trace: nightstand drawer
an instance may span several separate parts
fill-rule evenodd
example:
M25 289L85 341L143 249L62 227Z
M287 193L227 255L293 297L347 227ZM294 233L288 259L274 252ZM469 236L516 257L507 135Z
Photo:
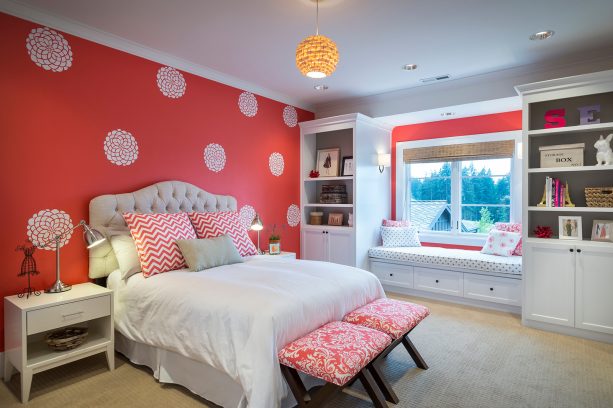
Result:
M110 303L111 296L101 296L97 297L32 311L27 312L27 333L28 335L45 331L110 315L111 306Z

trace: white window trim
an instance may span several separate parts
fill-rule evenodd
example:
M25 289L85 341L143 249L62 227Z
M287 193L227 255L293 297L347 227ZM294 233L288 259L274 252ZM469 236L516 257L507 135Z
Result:
M431 147L435 146L496 141L513 140L515 144L515 153L512 158L510 218L510 222L521 222L521 201L522 190L521 185L522 165L521 150L522 130L511 131L462 136L401 142L396 142L396 219L406 219L406 210L405 206L407 190L405 187L407 178L406 169L404 165L403 150L409 148ZM485 244L486 234L464 233L451 234L447 232L419 232L420 240L431 243L450 244L474 246L481 246ZM454 189L452 189L452 200L460 201L459 193L453 194ZM460 180L452 179L452 183L460 183ZM457 219L452 219L452 225L456 225ZM452 216L457 217L457 214Z

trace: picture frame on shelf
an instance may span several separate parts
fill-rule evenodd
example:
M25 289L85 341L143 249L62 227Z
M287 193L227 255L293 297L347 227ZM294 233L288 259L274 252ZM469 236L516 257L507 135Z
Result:
M609 242L613 242L613 220L593 220L593 226L592 230L591 239L593 241Z
M330 213L328 217L328 225L335 226L342 226L343 224L343 213Z
M582 240L582 216L559 216L559 239L568 240Z
M342 160L342 170L341 175L344 176L352 176L354 175L354 171L353 156L344 156Z
M317 149L317 165L316 169L319 173L320 177L339 177L340 157L340 148L328 148L326 149Z

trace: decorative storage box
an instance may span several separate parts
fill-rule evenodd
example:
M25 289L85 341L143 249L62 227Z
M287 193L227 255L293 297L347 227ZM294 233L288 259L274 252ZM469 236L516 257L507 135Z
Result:
M322 191L320 195L320 203L327 204L343 204L347 203L347 198L346 185L322 185Z
M584 165L584 153L585 143L578 143L576 144L544 146L539 147L540 155L540 165L542 168L557 167L576 167Z
M312 212L310 213L310 217L309 224L312 225L322 225L323 217L323 212Z
M613 187L585 187L585 194L586 202L588 207L613 207Z

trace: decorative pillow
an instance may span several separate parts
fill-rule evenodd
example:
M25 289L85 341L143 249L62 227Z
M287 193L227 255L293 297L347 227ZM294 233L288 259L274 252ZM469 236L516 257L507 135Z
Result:
M177 240L179 247L188 266L191 271L200 271L214 267L244 262L243 261L231 238L225 234L215 238L203 239Z
M484 246L481 251L481 253L503 256L507 257L512 255L518 243L521 238L520 234L514 232L502 231L494 228L490 230L488 237Z
M382 224L382 226L389 227L411 227L411 223L410 221L402 220L393 220L383 219Z
M389 227L381 226L381 234L384 247L422 247L418 236L417 228L413 227Z
M126 213L122 215L127 223L137 249L144 277L187 267L185 261L176 242L179 239L196 239L196 234L187 214L181 213L168 214L162 213L148 214Z
M505 223L499 222L495 224L494 228L498 230L519 233L521 236L522 230L522 223ZM513 252L513 255L522 256L522 241L521 237L516 247Z
M110 242L119 265L119 269L121 273L122 279L126 279L142 270L137 249L133 238L129 235L116 235L110 237Z
M232 240L238 251L241 256L249 256L257 254L257 250L254 244L249 237L246 230L242 227L238 213L234 212L226 211L224 212L193 212L189 213L189 217L195 228L198 238L213 238L222 235L228 235Z

